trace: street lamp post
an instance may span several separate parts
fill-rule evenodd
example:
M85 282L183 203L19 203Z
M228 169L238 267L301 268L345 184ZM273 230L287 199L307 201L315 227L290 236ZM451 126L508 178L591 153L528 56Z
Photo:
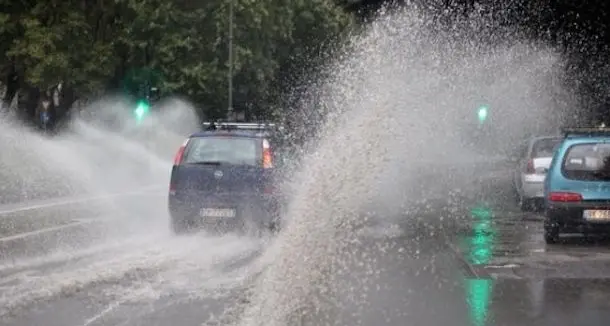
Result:
M233 9L234 4L234 0L229 0L229 30L228 59L229 63L228 76L228 101L227 116L227 120L229 120L232 114L233 108L233 31L234 7Z

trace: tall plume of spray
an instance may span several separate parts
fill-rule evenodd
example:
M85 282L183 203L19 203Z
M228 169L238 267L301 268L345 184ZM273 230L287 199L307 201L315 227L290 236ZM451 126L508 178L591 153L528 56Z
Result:
M4 111L0 120L0 148L2 152L0 163L0 189L2 193L0 201L6 203L72 195L85 191L83 185L75 184L63 166L53 167L51 162L54 155L45 145L48 141L39 134L33 132L19 121L8 111Z
M357 230L370 219L384 219L396 216L409 219L404 196L423 197L426 193L422 186L422 171L427 183L442 187L443 180L454 177L455 166L471 166L482 151L473 134L482 133L488 143L509 147L529 133L544 132L560 122L569 97L555 80L561 78L562 64L560 57L550 49L514 38L514 34L496 32L483 17L472 17L448 27L438 24L440 20L414 5L392 14L383 13L359 35L354 37L332 67L332 77L317 83L310 92L319 98L318 105L328 113L316 137L312 139L298 171L292 175L294 193L287 212L287 224L272 247L261 258L266 267L254 290L251 302L244 312L240 325L292 325L304 323L300 317L307 315L312 325L334 324L332 315L322 312L336 294L338 281L350 273L346 266L358 259L353 246L359 239ZM482 104L490 106L490 118L484 130L477 126L476 108ZM305 134L320 121L308 121L296 131ZM353 295L357 296L360 290L355 288Z
M105 98L91 104L79 111L75 111L67 129L58 135L49 137L30 130L8 114L0 122L0 149L2 153L0 175L2 182L2 202L13 202L69 196L94 195L134 191L144 187L156 186L165 187L168 182L172 159L176 149L188 134L198 129L197 118L194 108L185 101L178 99L170 99L163 103L140 124L134 122L132 104L117 98ZM123 207L137 214L138 208ZM162 213L159 218L166 219Z
M131 176L138 176L137 172L148 166L153 170L140 181L147 183L166 184L168 180L170 164L176 149L187 135L198 130L197 117L193 108L185 101L177 99L170 99L158 104L158 109L154 110L139 123L133 118L133 104L117 99L108 99L93 104L71 124L72 130L79 137L79 141L90 142L94 151L106 157L98 158L122 166L116 172L129 172ZM165 173L159 173L162 168Z

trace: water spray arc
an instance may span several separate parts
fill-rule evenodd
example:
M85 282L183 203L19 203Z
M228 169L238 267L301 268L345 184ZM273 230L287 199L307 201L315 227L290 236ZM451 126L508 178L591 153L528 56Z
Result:
M442 188L444 180L457 178L456 174L467 170L480 155L464 147L464 141L472 142L473 126L476 122L488 124L491 108L480 103L481 98L493 105L494 129L486 137L503 146L513 146L521 134L535 128L551 113L562 115L562 108L553 107L553 95L564 90L549 91L546 84L549 77L561 73L557 63L559 59L554 51L536 44L495 36L504 43L493 44L484 36L492 34L484 17L473 17L458 28L431 24L435 20L417 8L407 8L396 13L382 14L351 40L344 53L338 53L329 78L314 83L311 90L329 113L318 137L312 141L312 150L304 155L301 168L295 175L294 195L286 214L290 222L272 247L264 254L270 265L258 282L239 326L277 326L290 324L296 314L303 314L303 308L314 316L323 309L329 296L351 290L337 288L336 281L349 273L345 266L357 259L349 244L360 242L356 230L371 220L408 219L409 205ZM332 320L315 320L310 324L337 324ZM375 263L364 260L354 263L367 268ZM302 127L305 132L314 121L304 121ZM314 288L326 290L322 296ZM343 296L358 296L355 292Z

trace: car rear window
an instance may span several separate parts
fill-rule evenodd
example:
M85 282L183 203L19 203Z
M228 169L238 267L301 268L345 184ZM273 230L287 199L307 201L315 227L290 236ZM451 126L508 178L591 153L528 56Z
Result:
M556 147L559 145L562 139L554 138L547 138L543 139L540 139L535 142L532 147L531 157L534 158L548 157L552 157Z
M610 181L610 143L589 143L574 145L568 148L562 166L562 172L566 178L578 180L593 181Z
M183 163L187 164L206 163L213 163L243 165L260 166L262 158L260 140L256 138L246 137L219 137L210 136L206 137L201 137L191 138L187 149L185 155Z

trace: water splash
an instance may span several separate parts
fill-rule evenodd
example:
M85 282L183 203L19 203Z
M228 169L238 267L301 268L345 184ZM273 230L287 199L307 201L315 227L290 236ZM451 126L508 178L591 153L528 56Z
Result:
M240 284L240 278L250 274L243 267L251 257L264 249L265 239L252 239L230 235L223 237L208 236L204 233L186 237L176 237L170 233L166 197L173 155L186 136L199 128L194 109L187 102L174 99L161 104L158 112L153 113L137 126L131 115L133 107L119 99L104 99L75 114L67 130L60 135L48 137L35 133L7 117L0 121L0 134L2 199L6 202L19 202L28 207L33 199L55 199L59 196L102 197L106 199L84 201L79 204L29 210L15 214L9 209L1 213L5 225L13 226L15 230L5 230L11 235L56 225L66 220L94 221L54 233L2 239L3 256L0 260L0 272L2 279L0 300L4 309L0 309L0 317L27 307L40 300L65 296L84 289L92 291L100 284L107 284L100 295L136 301L155 300L162 296L180 293L188 297L206 296ZM127 196L123 193L157 185L159 190L149 195ZM35 220L46 220L47 225L27 224ZM103 196L118 192L124 194L119 196Z
M79 169L85 167L109 172L138 166L141 162L131 160L157 160L166 164L171 163L171 159L177 145L191 132L197 129L196 118L193 108L183 102L175 101L168 103L145 121L146 126L136 126L131 115L131 110L127 103L104 100L93 104L84 111L95 115L89 115L82 112L71 122L69 131L50 139L29 131L14 121L8 120L2 121L4 134L2 147L7 154L1 162L8 165L4 171L11 171L14 179L18 179L30 174L21 171L20 169L34 168L46 170L39 173L31 173L36 176L44 176L58 173L67 178L66 183L79 183ZM126 155L129 160L117 165L114 159ZM20 164L16 161L24 162L22 155L33 155L25 164ZM116 121L115 128L109 128L109 121ZM16 155L7 155L14 150ZM156 147L154 151L148 145ZM100 161L104 155L106 161ZM123 179L122 182L130 182Z
M370 220L408 217L409 202L440 190L457 172L466 183L469 175L462 172L478 164L495 164L493 149L512 146L526 134L546 131L559 121L564 110L555 100L555 95L563 92L560 85L551 82L561 75L561 59L552 49L518 39L502 38L490 31L482 17L475 17L462 24L445 27L415 7L392 14L383 14L359 35L354 37L334 66L332 77L317 85L311 93L317 95L325 122L303 159L300 170L294 176L294 196L288 209L286 228L265 255L268 266L258 281L250 304L245 310L241 325L265 325L336 324L332 301L339 289L338 280L350 273L346 266L358 258L358 230ZM476 108L483 104L490 107L489 124L478 128ZM312 124L304 124L299 132L305 135ZM361 265L375 268L371 261L360 261ZM494 34L494 40L484 38ZM357 288L351 295L358 296Z
M130 104L118 99L105 99L94 103L75 114L66 131L58 135L49 137L32 131L7 115L0 122L0 149L3 153L0 163L0 175L2 194L0 202L7 203L29 202L64 197L98 196L132 191L153 186L163 189L167 186L172 159L177 147L189 133L198 129L196 112L188 103L177 99L173 99L161 104L158 111L151 112L142 125L135 125ZM95 214L121 214L136 216L150 213L150 209L144 210L139 206L119 197L120 201L107 200L106 212L95 212ZM161 201L156 216L148 216L148 222L155 221L157 226L167 227L167 217ZM143 219L129 218L124 221L130 223ZM98 209L100 205L91 205Z

